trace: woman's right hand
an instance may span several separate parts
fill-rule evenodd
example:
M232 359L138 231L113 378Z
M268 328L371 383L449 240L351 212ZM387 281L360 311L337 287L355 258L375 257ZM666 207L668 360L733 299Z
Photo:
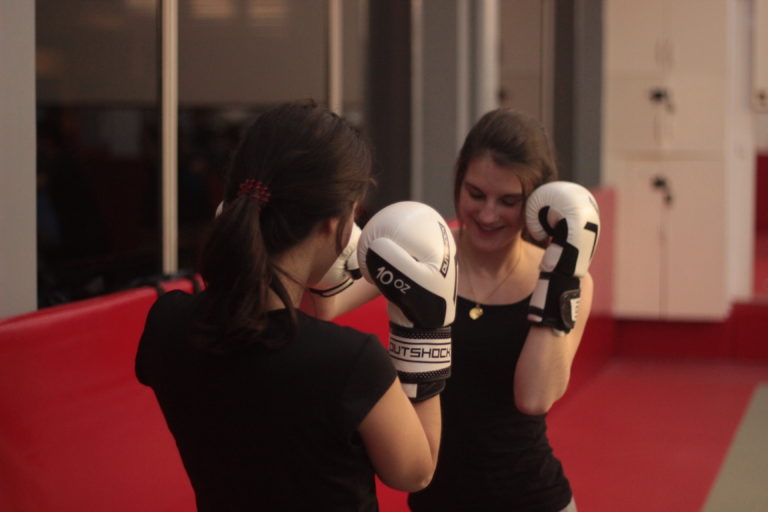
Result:
M455 242L445 221L434 209L423 203L405 201L388 206L372 217L363 230L359 241L358 257L364 277L378 287L389 302L388 309L390 323L389 352L408 397L415 401L421 401L441 392L450 373L451 357L451 328L455 315L457 267Z

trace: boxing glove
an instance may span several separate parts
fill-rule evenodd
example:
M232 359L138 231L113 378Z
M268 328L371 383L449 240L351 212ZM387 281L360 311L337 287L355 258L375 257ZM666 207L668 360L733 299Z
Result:
M455 317L457 266L455 241L447 225L438 212L423 203L406 201L393 204L380 211L370 219L363 229L358 246L358 258L362 275L370 282L378 287L387 300L390 325L389 352L406 393L412 401L424 400L441 392L450 373L451 357L451 325Z
M357 250L358 242L361 231L357 224L353 223L352 229L348 243L342 251L331 267L321 279L310 288L310 291L324 297L329 297L338 294L351 286L355 280L361 278L360 268L358 263Z
M525 213L527 230L535 240L542 241L552 237L540 264L540 276L529 304L528 319L532 324L552 327L559 336L567 333L574 327L580 302L580 278L585 275L595 251L599 235L599 208L593 196L585 187L574 183L561 181L551 182L536 188L527 200Z

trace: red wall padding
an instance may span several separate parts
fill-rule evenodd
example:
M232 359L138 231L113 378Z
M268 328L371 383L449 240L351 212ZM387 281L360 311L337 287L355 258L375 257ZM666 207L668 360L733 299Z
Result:
M151 391L135 381L133 364L137 343L148 311L157 293L148 287L39 311L0 322L0 510L32 512L133 511L141 510L186 511L195 509L193 495L173 442ZM173 282L167 288L187 287L188 283Z
M751 303L735 303L728 318L721 322L697 322L622 320L616 321L616 335L618 351L621 355L631 357L656 357L678 359L723 359L748 360L764 362L768 360L768 346L765 342L764 333L768 331L768 302L755 302Z
M768 234L768 153L764 153L757 156L756 167L756 223L756 230L760 233Z

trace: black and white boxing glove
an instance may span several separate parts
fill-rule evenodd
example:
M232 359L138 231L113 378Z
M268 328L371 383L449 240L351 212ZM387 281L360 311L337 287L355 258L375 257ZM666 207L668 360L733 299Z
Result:
M406 201L390 205L373 216L363 228L358 247L358 259L363 276L377 287L387 299L390 324L389 352L407 395L413 402L425 400L441 392L450 373L451 359L451 325L455 317L457 266L455 241L444 219L433 208L418 202Z
M568 333L574 327L578 313L580 301L580 278L586 274L595 250L599 235L599 209L593 195L584 187L575 183L560 181L545 184L535 189L527 199L526 208L526 225L531 236L538 241L544 241L551 236L551 241L545 252L540 265L540 276L529 305L528 319L532 324L551 327L559 336Z
M324 297L329 297L337 294L347 289L353 284L355 280L361 277L360 267L358 263L357 249L361 231L357 224L353 223L352 229L348 243L337 258L331 267L321 279L310 288L310 291Z

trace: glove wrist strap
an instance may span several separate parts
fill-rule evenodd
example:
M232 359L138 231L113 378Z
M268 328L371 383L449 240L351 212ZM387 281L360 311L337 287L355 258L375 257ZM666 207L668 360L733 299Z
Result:
M528 319L533 325L550 327L554 329L557 334L564 334L570 332L574 326L578 313L580 301L580 278L570 275L565 275L555 272L542 272L530 303L528 311Z
M338 294L345 290L354 284L354 280L350 277L335 286L330 288L324 289L309 288L309 291L313 293L322 297L330 297Z
M442 380L417 384L411 383L403 383L402 385L405 392L412 403L422 402L439 394L443 391L446 385L446 379Z
M389 354L397 371L406 393L412 401L419 401L424 400L441 392L445 385L445 380L450 376L451 354L451 330L450 326L431 329L404 326L390 322L390 335Z

